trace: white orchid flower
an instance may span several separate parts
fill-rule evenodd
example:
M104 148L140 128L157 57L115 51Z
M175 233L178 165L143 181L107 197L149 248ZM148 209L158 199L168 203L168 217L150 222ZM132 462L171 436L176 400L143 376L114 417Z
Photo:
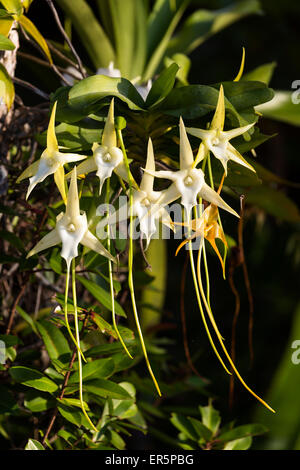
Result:
M78 254L78 247L79 243L89 248L111 260L116 262L115 258L109 253L101 243L88 229L88 224L85 212L80 212L77 182L76 165L72 171L71 180L68 193L65 213L60 213L57 217L55 228L41 239L33 249L28 253L27 258L41 251L56 245L62 243L61 256L65 259L69 272L70 263Z
M139 189L132 189L132 215L139 219L141 233L146 239L146 250L148 247L151 239L158 229L156 223L159 219L165 225L174 231L174 225L172 220L165 208L161 204L157 211L153 211L154 208L157 202L163 193L163 191L153 191L154 178L151 174L144 172ZM130 217L130 206L126 212L123 208L121 208L107 219L103 219L98 226L100 228L106 225L124 221L125 220ZM147 152L146 169L150 171L155 171L155 164L153 148L151 138L149 138Z
M254 126L255 122L245 126L230 130L224 132L225 112L225 106L223 86L221 84L219 94L218 101L215 113L209 129L205 130L196 128L188 128L186 129L188 133L201 139L202 140L196 161L196 165L202 160L208 151L212 152L215 157L219 159L224 168L226 176L227 174L227 164L229 160L233 161L248 168L250 170L255 172L255 170L243 157L229 141L234 138L246 133L250 128Z
M95 171L100 181L99 195L101 193L104 181L112 175L113 171L123 179L127 181L127 172L123 157L123 153L121 149L117 147L117 138L114 123L114 99L112 99L102 136L102 140L101 145L94 143L92 148L93 152L93 156L87 159L79 165L77 170L78 174L86 174Z
M144 172L156 177L169 179L173 182L169 188L164 191L156 203L157 207L154 211L159 210L159 206L164 206L172 202L181 197L181 203L185 208L188 216L193 206L197 205L197 195L206 200L238 217L238 215L210 186L205 183L203 170L196 168L192 151L186 132L183 121L180 117L180 169L177 171L166 170L168 171L155 171L145 168Z
M71 153L64 153L60 152L55 132L55 118L57 102L55 102L52 110L47 132L47 146L41 156L41 158L28 167L17 179L17 183L28 177L29 179L29 185L26 197L27 200L31 192L37 184L45 180L47 176L54 174L54 179L64 201L66 203L66 198L64 174L64 166L66 163L75 162L85 159L87 156Z

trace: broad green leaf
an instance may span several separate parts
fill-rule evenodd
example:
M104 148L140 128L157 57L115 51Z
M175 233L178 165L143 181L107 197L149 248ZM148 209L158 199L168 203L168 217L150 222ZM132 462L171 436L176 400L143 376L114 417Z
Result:
M55 382L54 382L40 372L36 370L21 366L10 367L9 372L12 378L17 382L32 388L43 391L51 393L55 392L58 388Z
M93 296L96 299L105 307L109 310L111 311L111 298L110 293L94 282L85 278L82 276L77 275L75 279L79 280L82 284ZM115 311L117 315L121 316L126 318L126 314L122 307L121 306L116 300L115 303Z
M99 126L99 123L91 122L88 123L84 122L80 126L73 124L62 123L55 127L55 131L59 146L63 146L73 151L90 150L93 143L96 142L101 142L101 138L103 129L104 128ZM45 146L46 140L46 132L39 135L37 139L41 145Z
M8 38L5 35L1 34L0 35L0 50L11 50L15 49L15 46L13 42ZM1 18L0 21L1 23Z
M75 398L58 398L57 401L58 403L67 405L68 406L74 406L82 409L82 405L80 400ZM83 402L84 409L87 411L89 411L89 407L87 403L85 402Z
M273 99L267 103L261 105L256 108L264 117L280 121L297 126L300 126L300 98L299 89L293 92L287 91L282 91L276 90L275 95Z
M237 82L222 82L224 89L224 93L226 97L238 112L258 105L270 101L274 97L274 93L272 89L268 88L267 84L257 81L241 81ZM216 87L218 90L221 84L217 84Z
M252 438L250 437L244 437L246 438L242 438L235 440L231 441L225 444L223 450L248 450L251 446L252 442Z
M25 394L24 405L25 407L31 411L35 413L45 411L52 408L56 406L56 400L52 397L48 395L40 393L41 392L35 392L34 390L30 390Z
M17 16L17 17L21 15L23 10L22 4L21 0L1 0L1 2L7 11L12 14Z
M13 83L5 68L1 63L0 65L0 101L4 102L8 110L9 109L10 109L13 103L15 95L15 92Z
M193 425L189 420L189 419L182 415L176 413L172 413L171 418L170 420L173 425L189 439L193 440L194 441L198 441L198 435Z
M209 429L202 423L198 420L194 418L190 417L188 417L189 422L190 421L198 435L200 439L204 439L204 441L209 441L212 437L213 432Z
M60 400L57 407L60 413L66 420L79 427L83 426L82 425L88 429L92 429L91 426L81 410L76 406L72 405L67 405L64 401Z
M148 58L152 55L154 51L159 45L163 37L176 13L176 10L173 9L170 0L156 0L153 7L148 19L147 39L148 41ZM176 7L179 8L184 3L184 0L176 0Z
M69 95L69 101L72 107L80 111L84 114L85 110L88 110L89 106L108 96L115 96L123 101L133 110L139 110L143 108L144 102L141 96L131 82L124 78L113 78L102 75L94 75L82 80L71 88Z
M145 283L142 292L142 306L143 304L141 319L143 329L147 330L149 328L160 323L161 315L165 299L167 276L167 245L166 240L160 238L152 240L147 251L147 257L148 261L151 266L151 273L154 277L149 285ZM156 309L146 307L147 303Z
M259 406L255 414L255 420L261 423L269 429L262 443L265 450L285 450L287 449L300 450L299 431L300 402L299 399L300 377L300 303L297 304L294 314L289 336L285 340L286 346L280 361L277 366L274 377L268 388L269 392L267 398L268 403L271 403L277 413L271 417L269 413L265 413Z
M222 9L213 11L201 9L193 13L188 17L176 36L169 41L167 52L168 55L178 52L189 53L203 43L206 39L244 17L256 13L261 13L260 4L258 0L242 0Z
M61 7L67 16L72 22L72 24L79 36L95 68L104 67L108 67L110 61L115 61L115 54L111 43L94 14L92 9L85 0L64 0L57 0L57 4Z
M126 0L126 7L124 7L124 0L115 0L109 2L110 11L114 33L116 54L116 65L121 72L122 77L130 79L135 77L132 74L132 63L134 59L134 54L136 45L135 30L135 21L136 23L135 8L136 0Z
M172 63L176 63L179 67L179 69L176 76L179 81L184 85L188 85L188 81L187 79L188 75L191 65L191 60L186 55L181 53L176 53L178 54L174 54L171 58L167 57L166 56L164 62L167 67L169 67Z
M131 397L129 393L125 389L119 385L111 381L102 379L92 380L87 382L83 384L84 388L87 392L92 393L98 396L106 398L125 399L130 399Z
M260 185L245 192L246 196L245 200L246 204L253 204L257 206L265 211L269 214L274 216L282 220L294 222L299 222L300 218L300 213L298 208L296 204L286 195L281 191L275 189L266 185Z
M214 409L212 405L210 403L208 406L204 407L199 407L200 412L202 417L202 421L205 426L212 431L212 432L214 436L217 432L219 428L221 421L220 415L218 411Z
M33 331L39 336L39 333L36 326L34 319L23 309L18 305L16 308L16 309L18 313L25 321L25 322L29 324Z
M114 362L112 358L106 358L104 359L97 359L84 365L82 369L82 377L84 381L91 380L98 378L106 379L111 376L114 372ZM79 374L76 370L71 376L68 382L70 384L77 383L79 379Z
M142 1L134 2L135 6L135 36L134 51L132 65L132 70L131 74L132 78L142 76L146 60L147 54L147 40L148 42L147 33L147 7L146 2Z
M239 426L228 431L220 434L218 437L218 441L225 442L243 438L248 437L259 435L264 433L267 432L267 428L264 426L260 424L249 424L245 425Z
M33 439L29 439L25 447L25 450L36 450L38 451L45 450L42 444L38 441Z
M257 81L265 83L265 84L269 85L273 75L275 67L277 66L276 62L272 62L270 63L266 63L243 75L241 79L243 81Z
M108 355L113 354L117 352L120 352L125 349L123 347L120 342L115 342L110 344L109 343L96 346L93 347L85 351L85 357L97 357L100 355ZM130 346L132 345L127 344L127 346L131 352L134 345Z
M52 360L57 359L64 355L70 356L71 352L68 342L60 329L52 323L46 320L41 320L36 323L37 327L40 334L45 344L49 356Z
M154 82L150 90L146 100L146 107L150 107L154 106L164 99L170 92L173 89L176 77L177 71L178 73L179 68L177 64L173 63L167 69L163 70L159 76Z
M152 78L160 65L162 61L164 56L170 40L190 0L179 0L176 10L172 13L172 17L169 23L167 28L163 31L163 35L160 39L154 51L148 56L148 60L146 69L143 76L143 80L146 81Z
M8 37L10 31L14 20L12 17L8 16L4 18L3 17L1 14L0 21L0 34L6 37Z
M33 37L33 38L41 48L45 54L48 59L49 63L52 64L53 62L50 51L46 42L44 38L33 23L32 23L30 19L23 15L18 18L19 23L23 26L27 33Z

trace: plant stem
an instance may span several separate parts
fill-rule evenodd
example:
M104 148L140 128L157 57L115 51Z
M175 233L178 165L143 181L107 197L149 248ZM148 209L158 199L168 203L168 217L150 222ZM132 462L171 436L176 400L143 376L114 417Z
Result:
M128 263L128 283L131 296L133 311L136 324L141 344L142 349L147 366L148 370L153 381L159 396L161 396L161 392L158 384L154 374L151 367L144 341L137 310L135 296L133 276L133 206L132 183L132 176L130 171L129 164L126 151L123 140L121 130L118 130L118 135L123 153L128 176L129 184L129 194L130 216L130 229L129 240Z
M111 303L112 315L113 325L119 340L121 343L128 356L132 359L134 359L128 350L120 333L118 327L116 320L115 307L114 290L113 279L112 262L109 258L108 261L109 277L110 285ZM106 189L107 216L108 219L109 217L109 204L110 182L110 178L107 178ZM110 250L110 245L111 245L110 241L109 224L107 226L107 235L108 233L107 242L107 248L109 252Z
M92 427L94 431L99 432L95 426L92 422L87 413L85 409L85 404L83 400L83 390L82 369L82 365L80 343L79 327L78 322L77 299L76 291L75 262L75 257L72 260L72 291L73 295L74 313L75 331L78 356L78 362L79 384L79 397L81 405L82 411L89 423Z

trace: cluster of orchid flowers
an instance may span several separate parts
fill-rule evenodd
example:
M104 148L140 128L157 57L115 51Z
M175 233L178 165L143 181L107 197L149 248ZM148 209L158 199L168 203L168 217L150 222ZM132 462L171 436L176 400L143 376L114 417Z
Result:
M66 327L78 351L79 391L82 410L93 429L98 430L88 416L83 398L82 379L82 359L85 360L80 344L77 308L75 272L75 259L78 254L78 245L81 244L107 258L108 262L113 323L118 337L128 355L132 358L119 332L115 316L113 277L113 263L118 262L110 252L109 226L113 223L129 218L130 222L128 261L128 280L135 320L143 352L149 372L160 396L160 389L151 367L148 357L139 320L135 298L133 274L133 218L137 217L140 225L141 237L146 239L146 249L157 230L157 220L175 231L177 222L172 220L166 208L170 203L180 198L184 211L184 222L180 224L187 227L188 236L178 247L176 255L183 245L188 245L191 267L197 300L204 326L213 349L227 373L234 372L245 388L270 410L275 411L251 390L239 374L227 350L212 313L209 295L209 279L205 247L205 238L211 245L221 262L224 278L227 244L218 209L222 209L237 217L240 217L220 196L224 179L227 175L228 160L244 166L252 171L256 171L231 144L230 140L247 132L255 123L242 127L224 131L225 113L224 91L221 84L215 113L208 129L185 128L182 118L179 123L180 143L180 160L179 170L168 170L156 171L153 146L149 137L146 163L140 185L135 182L130 170L130 166L120 129L116 131L114 120L114 100L112 99L102 135L101 144L94 143L92 147L93 156L89 157L77 154L60 152L55 132L55 124L56 102L53 107L47 132L47 146L39 160L28 167L20 176L17 182L29 177L28 198L35 186L52 174L66 207L65 212L58 215L55 228L42 238L29 253L28 257L61 243L62 245L61 256L65 259L67 267L64 311ZM95 171L100 183L99 194L106 180L106 201L108 207L110 190L110 179L113 173L119 177L124 188L124 180L128 186L129 209L127 213L108 215L99 223L108 228L107 249L94 234L90 232L86 215L80 208L77 184L77 176L85 175ZM224 175L217 191L215 191L211 167L210 153L214 155L224 167ZM71 264L72 266L72 290L73 294L75 337L69 325L67 305ZM224 363L213 340L207 320L207 316L229 365L229 369ZM162 178L172 181L167 189L160 191L154 191L154 178ZM186 133L202 139L195 159ZM200 239L197 264L195 269L192 241L195 237ZM65 164L81 161L67 176L64 170ZM204 291L201 273L202 262L206 272L206 292ZM224 258L220 253L216 244L216 239L220 239L224 245ZM207 164L211 183L206 184L204 172ZM210 204L202 211L203 200ZM66 181L70 178L69 190L66 191ZM202 161L202 168L197 167Z

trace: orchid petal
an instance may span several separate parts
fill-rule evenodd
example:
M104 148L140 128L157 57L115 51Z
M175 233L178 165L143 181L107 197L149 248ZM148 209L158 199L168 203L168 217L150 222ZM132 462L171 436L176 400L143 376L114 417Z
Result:
M70 182L68 194L67 199L66 209L65 216L72 220L80 216L79 197L78 198L77 176L77 171L76 166L75 166L72 171L71 176L71 182Z
M230 140L243 134L249 130L249 129L255 125L255 122L245 126L222 132L220 137L226 139L226 140Z
M220 130L222 131L224 127L225 117L225 109L224 90L222 84L220 87L219 93L218 100L214 116L211 123L210 128L212 130Z
M237 163L246 167L250 170L254 172L256 172L252 165L250 165L238 151L229 143L228 144L228 150L229 158Z
M60 237L56 228L50 232L43 237L28 254L27 257L28 258L44 250L52 247L60 243L61 241Z
M116 147L117 143L116 134L114 123L114 99L112 99L104 128L102 136L102 145L108 147L108 148L112 147Z
M199 194L202 197L207 201L223 209L239 218L239 215L222 199L216 191L215 191L209 186L204 182L201 190Z
M87 158L85 155L83 155L72 153L68 153L56 152L54 158L63 165L67 163L70 163L79 161L83 160Z
M80 175L84 175L97 170L97 166L93 157L90 157L88 158L77 166L77 172L78 176ZM70 177L71 173L68 176L67 174L67 178Z
M176 172L170 171L171 170L166 170L154 171L142 168L141 168L144 172L155 177L165 179L170 179L171 181L175 181L176 179Z
M109 253L98 239L88 230L84 233L82 240L81 238L81 244L105 257L109 259L115 263L117 262L115 257L114 257Z
M99 194L101 193L104 181L108 178L111 177L112 173L115 169L123 160L123 154L122 150L116 147L107 148L103 146L98 146L94 153L94 157L97 168L97 173L96 173L99 178L100 182L100 187Z
M203 140L205 140L211 137L215 132L210 130L206 130L198 128L186 128L186 131L190 134Z
M51 174L55 173L59 166L59 163L58 163L54 160L47 157L42 156L40 160L39 161L38 169L35 175L30 178L29 181L29 185L26 197L27 200L34 187L39 183L45 180L45 178Z
M49 123L47 131L47 149L50 154L54 152L58 151L58 144L55 132L55 117L56 113L57 101L56 101L53 106Z
M188 139L185 127L182 119L180 116L180 125L179 123L180 131L180 170L184 170L188 169L192 167L194 163L194 159L193 154L190 143Z
M72 214L72 216L67 215L67 211L57 222L56 227L60 237L62 244L61 256L66 260L67 266L69 266L72 259L78 256L78 246L87 230L87 219L85 213L81 215L77 215ZM70 191L69 189L67 207L68 207Z
M144 172L141 182L140 187L141 191L145 191L147 193L153 191L154 177L155 176L148 173ZM145 170L155 171L155 164L153 148L152 142L151 138L149 138L148 143L147 154L147 158Z
M25 179L30 177L34 175L38 169L40 161L41 160L37 160L24 170L21 174L16 181L16 183L18 183Z
M65 175L63 166L59 166L55 172L54 175L54 179L57 186L64 202L66 204L67 199L65 187Z
M128 182L128 174L126 166L123 160L114 170L117 175L122 179L127 182Z
M193 167L195 167L205 158L208 151L207 147L201 142L200 146L199 147L198 152L197 154L194 162Z

